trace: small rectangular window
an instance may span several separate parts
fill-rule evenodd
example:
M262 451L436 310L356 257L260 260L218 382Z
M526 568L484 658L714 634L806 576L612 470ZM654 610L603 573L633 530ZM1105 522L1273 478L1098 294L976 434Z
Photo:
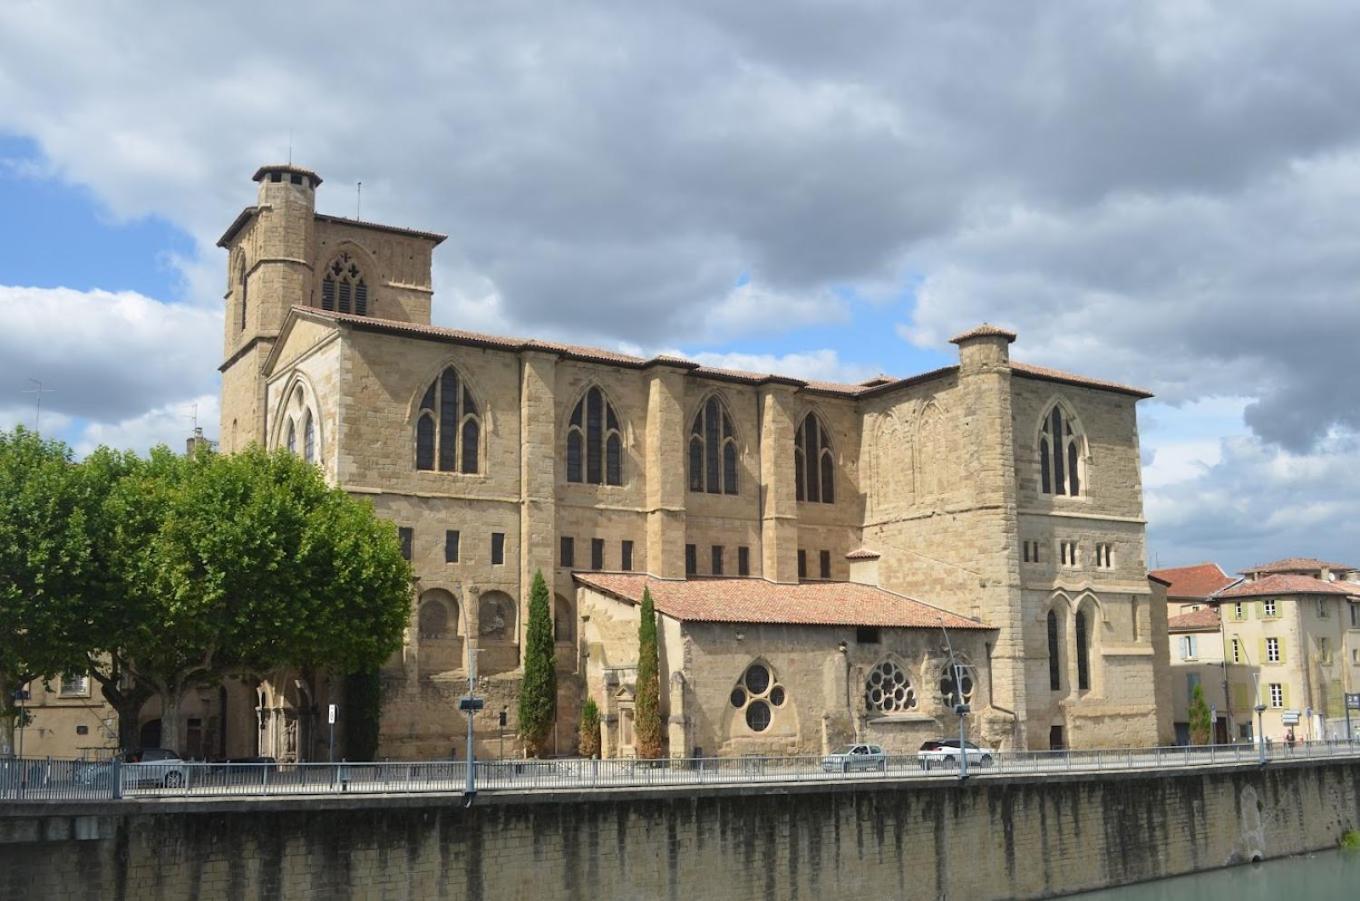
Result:
M825 579L830 579L831 575L831 556L829 550L821 550L819 554L819 568L820 578Z
M1360 604L1350 603L1348 605L1351 628L1360 628Z
M1325 619L1329 616L1326 599L1319 597L1316 601L1318 618Z
M89 677L82 674L65 674L61 680L59 690L61 696L74 696L83 697L89 694Z
M1273 708L1282 708L1284 705L1284 698L1283 685L1279 683L1270 683L1269 688L1270 706Z
M1270 599L1263 602L1263 613L1264 617L1275 617L1277 614L1277 601L1274 599Z
M1233 619L1240 621L1245 619L1244 603L1240 601L1234 603Z
M856 630L856 640L858 644L877 644L881 642L880 629L877 627L859 626Z
M402 557L408 561L411 561L413 556L413 529L410 527L399 527L398 530Z
M807 558L805 550L799 549L797 553L797 571L799 580L807 578Z
M1113 568L1112 557L1112 545L1107 543L1098 543L1096 546L1096 564L1097 568L1109 570Z
M84 724L76 724L76 734L83 736L88 734L88 726Z
M1276 663L1280 662L1280 653L1279 638L1269 637L1265 639L1266 645L1266 658L1268 663Z
M1062 566L1069 568L1075 568L1078 564L1079 554L1077 541L1060 541L1060 559Z
M598 571L604 569L604 557L605 543L603 538L593 538L591 545L591 565L592 569Z
M724 550L723 546L717 545L711 546L711 571L713 575L723 575L724 555Z
M455 563L459 562L459 556L460 534L459 530L446 530L445 553L446 562Z
M627 572L632 571L633 567L633 541L624 539L621 543L621 570Z
M571 568L575 566L574 557L574 538L569 536L562 536L560 539L560 566L563 568Z
M685 549L685 571L687 576L691 576L697 574L697 546L693 544L686 544Z
M505 540L505 533L497 532L493 532L491 536L491 563L494 565L504 565Z
M1240 664L1242 655L1241 650L1241 640L1235 637L1231 641L1231 658L1233 663Z
M750 576L750 549L746 546L738 546L738 575L743 576Z

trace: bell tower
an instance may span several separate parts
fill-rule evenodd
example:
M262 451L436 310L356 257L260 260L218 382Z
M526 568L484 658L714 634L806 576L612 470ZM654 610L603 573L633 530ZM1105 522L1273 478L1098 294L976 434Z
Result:
M222 374L220 446L227 452L242 450L254 441L263 444L265 423L263 365L272 349L290 306L306 304L313 288L315 248L315 192L322 179L312 171L289 164L261 166L252 178L258 185L257 204L242 211L217 244L228 251L228 288L225 298L224 362L219 368Z

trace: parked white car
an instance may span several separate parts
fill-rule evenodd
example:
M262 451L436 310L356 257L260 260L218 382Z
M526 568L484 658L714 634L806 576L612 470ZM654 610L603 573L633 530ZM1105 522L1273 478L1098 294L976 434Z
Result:
M184 786L188 780L188 765L172 750L157 748L145 748L139 753L119 758L122 788L147 788L154 787L177 788ZM82 769L78 779L84 784L106 788L113 777L114 763L110 762L91 763Z
M856 744L848 746L842 750L824 757L822 763L823 770L827 772L845 772L867 770L885 771L887 767L887 756L880 746L868 744Z
M929 770L936 767L951 768L958 767L960 759L965 753L969 766L988 767L994 762L990 751L979 747L971 742L963 742L964 752L960 753L960 739L941 739L924 742L917 753L923 769Z

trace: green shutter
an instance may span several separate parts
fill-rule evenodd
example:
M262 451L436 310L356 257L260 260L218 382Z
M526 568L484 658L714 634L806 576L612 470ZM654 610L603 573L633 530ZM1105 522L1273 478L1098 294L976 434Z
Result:
M1283 705L1286 709L1290 707L1289 694L1289 687L1287 683L1281 683Z
M1258 654L1257 659L1257 665L1262 666L1268 664L1265 638L1262 636L1259 640Z

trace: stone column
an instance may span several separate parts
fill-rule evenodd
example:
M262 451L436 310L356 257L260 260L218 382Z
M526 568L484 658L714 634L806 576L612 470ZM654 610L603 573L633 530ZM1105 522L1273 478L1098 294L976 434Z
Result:
M685 504L685 436L684 410L685 364L661 362L648 370L648 400L645 449L647 531L646 571L661 578L683 578L685 574L684 550L686 527Z
M794 386L781 384L770 384L763 388L761 394L760 463L762 567L761 576L775 582L796 583L798 579L797 566L798 528L794 466Z
M521 668L523 664L523 649L528 620L528 603L535 573L541 570L548 585L550 612L553 608L554 549L556 534L556 466L557 458L555 376L556 355L543 352L527 351L521 354L520 423L521 452L520 501L520 614L517 619Z

